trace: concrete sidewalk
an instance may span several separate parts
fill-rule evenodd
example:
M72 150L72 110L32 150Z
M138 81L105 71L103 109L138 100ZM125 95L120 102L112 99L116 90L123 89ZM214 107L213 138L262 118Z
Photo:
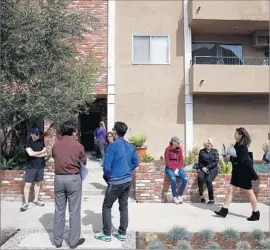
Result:
M218 232L230 227L242 232L251 231L254 229L261 229L269 232L269 205L259 204L259 208L261 212L261 220L256 222L249 222L245 219L251 214L250 204L233 203L230 209L231 212L226 219L216 217L212 211L217 209L217 205L192 204L173 205L175 204L156 204L150 203L146 204L138 203L129 203L129 209L130 219L128 241L125 245L115 239L110 243L100 242L94 239L93 234L102 229L101 205L102 207L103 196L94 196L82 202L82 234L87 240L83 247L88 249L101 248L112 248L116 249L125 248L135 248L135 232L166 232L171 229L174 225L185 227L190 231L195 232L207 228ZM2 249L13 248L21 249L26 248L49 248L53 247L51 242L52 236L54 207L54 203L47 203L45 207L33 207L23 213L19 212L20 203L12 202L2 202L1 207L2 214L1 219L1 225L2 229L10 228L21 229L21 232L14 237L3 246ZM114 205L112 213L114 230L116 230L119 224L119 219L118 204ZM66 218L68 227L68 215Z

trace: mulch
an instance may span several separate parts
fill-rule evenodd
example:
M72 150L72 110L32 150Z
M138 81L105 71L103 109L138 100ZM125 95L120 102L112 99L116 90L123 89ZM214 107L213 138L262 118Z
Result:
M0 243L0 247L5 244L8 240L17 234L20 230L18 229L16 230L12 229L10 230L2 230L1 233Z
M223 249L236 249L236 246L239 241L246 241L250 243L251 249L260 249L259 244L259 240L252 239L249 233L242 232L244 233L240 233L240 238L234 240L230 240L224 239L224 237L220 234L222 233L216 233L216 234L213 239L212 239L208 242L200 238L200 236L196 233L192 234L192 236L189 240L185 240L191 245L192 249L202 249L206 247L210 242L214 242L219 244L222 250ZM150 242L147 242L146 237L150 234L144 233L138 233L137 244L137 249L147 249L149 245ZM157 236L155 240L161 241L165 245L167 249L174 249L177 244L177 242L168 241L166 238L166 234L158 233L154 234ZM265 233L266 236L269 237L269 233Z

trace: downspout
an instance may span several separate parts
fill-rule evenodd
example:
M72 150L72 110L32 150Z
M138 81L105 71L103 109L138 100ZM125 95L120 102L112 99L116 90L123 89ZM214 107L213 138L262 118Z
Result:
M188 1L190 0L184 0L183 4L184 22L184 73L185 95L185 153L187 157L189 151L192 150L193 146L193 97L190 93L189 74L190 65L192 58L192 43L191 28L189 27L188 18Z
M111 131L114 125L115 119L115 0L109 0L107 1L108 5L108 75L107 96L107 128L110 132Z

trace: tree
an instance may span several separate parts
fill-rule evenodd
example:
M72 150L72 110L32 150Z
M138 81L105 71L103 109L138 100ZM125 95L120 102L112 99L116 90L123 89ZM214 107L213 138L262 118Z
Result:
M1 115L1 155L7 159L10 154L10 139L19 134L20 125L32 118L43 118L57 123L75 116L80 112L84 112L88 103L94 101L93 87L97 79L98 64L92 59L91 54L84 56L79 54L76 50L76 41L82 39L84 32L90 32L100 27L100 21L87 13L72 12L67 8L68 0L60 0L40 1L34 0L1 0L1 75L0 90L1 105L0 109Z

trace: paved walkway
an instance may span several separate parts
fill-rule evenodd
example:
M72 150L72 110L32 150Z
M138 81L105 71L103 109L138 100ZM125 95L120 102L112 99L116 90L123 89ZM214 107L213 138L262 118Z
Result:
M259 208L261 212L261 220L257 222L249 222L245 219L250 215L251 211L250 205L246 203L242 204L238 203L233 203L230 209L231 213L224 219L216 217L212 211L217 209L218 205L190 204L175 205L171 204L136 203L130 198L129 210L130 218L128 239L124 244L115 239L110 243L101 242L94 239L93 234L102 228L101 206L103 201L104 191L106 187L105 183L102 178L102 170L98 164L94 162L90 162L89 167L89 174L83 185L82 218L82 236L86 237L86 242L82 248L87 249L96 249L101 248L103 249L112 248L116 249L125 248L135 249L135 232L165 232L175 225L185 227L191 232L195 232L205 228L208 228L218 232L230 227L240 231L250 231L258 228L269 232L269 205L259 204ZM45 207L32 207L27 211L23 213L19 212L20 203L16 202L7 202L1 201L1 230L11 228L22 230L17 234L4 245L1 249L14 248L20 249L39 248L52 248L53 246L51 242L52 238L53 220L54 206L53 202L47 203ZM118 204L115 204L112 211L114 228L118 228L119 220ZM68 228L68 215L66 224Z

